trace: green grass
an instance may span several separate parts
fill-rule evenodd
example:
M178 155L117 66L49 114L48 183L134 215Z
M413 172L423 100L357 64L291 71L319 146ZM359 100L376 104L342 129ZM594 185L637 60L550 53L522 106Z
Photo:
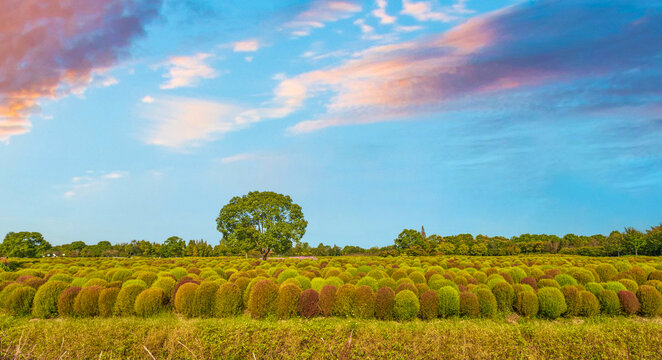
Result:
M532 320L518 319L458 319L402 322L329 318L307 320L297 319L283 321L271 320L253 320L245 316L223 319L182 319L167 314L156 318L65 319L33 320L0 315L0 358L79 359L124 359L128 358L151 359L150 352L155 359L204 359L217 358L240 359L447 359L658 359L662 351L662 320L656 319L613 317L599 317L588 319Z

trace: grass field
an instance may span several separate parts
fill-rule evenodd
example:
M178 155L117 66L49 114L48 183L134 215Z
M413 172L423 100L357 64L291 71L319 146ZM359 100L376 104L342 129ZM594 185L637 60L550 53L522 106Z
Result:
M403 359L659 359L662 352L662 323L661 319L597 317L589 319L572 318L552 321L518 318L513 315L507 318L465 320L460 318L439 320L402 322L330 318L280 320L254 320L246 316L224 319L181 319L168 314L158 318L66 319L36 320L6 316L1 317L1 351L3 358L76 359L123 359L128 358L151 359L202 359L219 358L242 359L376 359L380 358Z

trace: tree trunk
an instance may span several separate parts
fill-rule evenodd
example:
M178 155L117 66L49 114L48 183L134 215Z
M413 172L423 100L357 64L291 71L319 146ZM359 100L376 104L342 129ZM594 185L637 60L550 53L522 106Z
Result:
M265 261L266 261L269 254L271 250L269 249L263 249L261 250L262 260Z

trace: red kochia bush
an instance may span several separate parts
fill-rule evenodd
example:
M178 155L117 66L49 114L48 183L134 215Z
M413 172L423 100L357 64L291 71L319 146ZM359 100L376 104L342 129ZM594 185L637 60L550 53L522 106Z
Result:
M74 315L74 305L76 297L81 290L81 287L69 287L61 293L58 299L57 304L58 312L59 316L65 317Z
M618 292L618 296L621 306L621 308L625 314L629 315L633 315L637 313L640 309L641 305L638 299L634 293L630 291L622 290Z
M318 315L320 311L318 303L319 301L319 294L316 290L312 289L307 289L302 292L300 296L298 305L297 310L300 316L307 318L311 318Z
M101 286L91 286L82 289L78 294L75 299L74 306L75 313L80 316L87 317L91 317L99 315L99 303L98 299L100 294L103 289Z
M355 306L354 315L359 318L368 319L373 318L375 314L375 296L374 292L370 286L364 285L360 285L356 290Z
M521 281L522 284L526 284L531 286L533 289L537 289L537 281L532 277L526 276L528 277L524 277Z
M326 285L320 290L319 300L319 304L320 310L323 315L328 317L332 314L334 306L335 301L335 297L337 290L336 286L332 285Z
M439 314L439 296L437 292L433 290L428 290L421 295L420 300L420 307L419 314L421 318L427 320L437 318Z
M378 319L383 320L388 320L392 318L393 308L395 296L395 293L393 289L389 287L382 287L376 292L375 299L375 314Z
M279 287L271 280L261 280L255 284L251 289L248 305L248 310L253 318L263 318L269 315L275 314L276 310L276 305Z
M465 291L460 293L460 315L468 317L476 317L480 315L480 308L479 301L477 295L471 292Z

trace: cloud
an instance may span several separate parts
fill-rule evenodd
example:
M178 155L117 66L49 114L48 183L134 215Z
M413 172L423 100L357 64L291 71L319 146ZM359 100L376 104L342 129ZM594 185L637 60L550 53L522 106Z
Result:
M72 178L71 181L63 195L66 198L70 199L80 195L102 189L112 181L115 181L128 176L129 173L125 171L116 171L108 173L103 172L99 173L92 171L87 171L85 176L77 176Z
M326 23L334 22L343 19L348 18L362 10L361 6L352 1L342 0L316 0L309 5L306 10L301 12L291 21L285 24L286 27L291 29L291 34L295 36L308 36L314 28L323 28Z
M149 103L153 103L154 102L154 98L150 96L146 96L141 99L141 102L149 104Z
M377 5L377 9L373 10L372 13L375 17L379 18L381 24L392 24L396 22L396 17L387 14L386 11L387 4L387 0L376 0Z
M143 140L146 144L161 146L178 150L184 150L191 147L199 146L205 143L216 139L223 134L243 128L248 124L237 121L240 109L235 106L214 101L182 97L167 96L156 98L150 103L141 106L141 116L150 122Z
M402 9L401 14L411 16L420 21L434 21L449 22L457 19L456 17L447 13L440 11L433 11L431 2L425 1L414 2L407 0L402 0Z
M144 26L158 16L161 1L115 0L72 0L64 2L56 1L22 0L22 1L0 1L0 110L0 141L6 141L12 136L29 132L32 125L28 117L39 111L39 102L44 99L52 99L83 91L91 82L95 74L102 74L126 56L133 41L144 34ZM104 83L109 86L113 81L108 78Z
M331 94L326 104L326 113L313 120L303 122L289 129L296 133L313 131L332 126L395 120L429 113L456 110L464 103L471 101L471 107L478 110L502 106L504 99L519 107L541 105L555 111L594 108L607 108L621 105L636 106L662 102L662 66L659 57L662 52L662 11L657 7L640 2L619 1L596 12L589 1L566 2L543 1L513 6L471 19L442 34L418 40L373 47L354 54L353 58L338 66L304 73L284 80L298 85L299 92L290 95L290 113L298 109L306 98ZM489 102L497 96L503 96L499 101Z
M260 49L260 42L256 39L250 39L248 40L241 41L233 43L233 51L236 52L254 52Z
M251 153L241 153L235 155L221 158L220 161L223 164L227 164L231 163L242 162L256 159L258 155Z
M159 86L162 89L173 89L181 87L191 87L195 86L203 79L212 79L218 76L217 72L205 62L211 55L204 53L200 53L192 56L180 56L170 57L168 61L164 66L170 69L163 77L169 80Z

